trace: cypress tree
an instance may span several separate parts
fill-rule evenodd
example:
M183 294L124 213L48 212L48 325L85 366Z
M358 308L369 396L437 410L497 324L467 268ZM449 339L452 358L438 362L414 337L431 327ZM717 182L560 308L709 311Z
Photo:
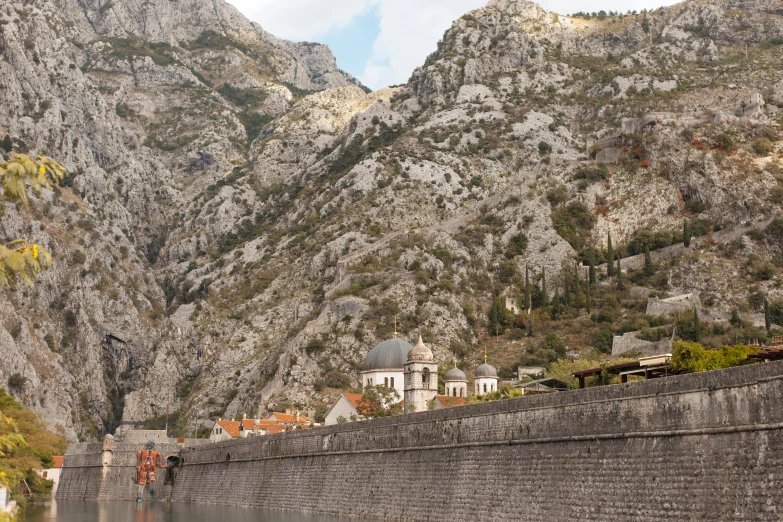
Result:
M542 271L541 295L541 306L544 307L548 305L548 297L546 279L545 267Z
M617 289L619 290L623 290L624 286L620 261L620 259L618 256L617 263L616 271L617 275Z
M569 307L571 302L569 279L570 279L568 271L564 271L564 290L563 301L566 307Z
M5 152L11 152L13 147L13 144L10 135L6 134L1 143L0 146Z
M694 317L693 321L694 331L694 337L696 342L700 341L701 333L701 327L700 320L698 312L695 307L693 311Z
M653 266L650 251L648 246L645 246L644 269L644 276L651 276L653 273Z
M591 288L591 284L589 276L587 277L585 288L585 307L588 314L592 313L591 312L591 296L590 292Z
M528 313L532 310L532 290L529 275L529 267L530 266L526 265L525 278L525 291L526 305Z
M768 300L765 298L764 304L765 326L768 333L771 329L771 313Z
M614 260L614 252L612 242L611 234L608 234L607 253L607 276L612 277L614 274L614 268L613 264Z
M685 219L683 225L683 242L685 247L689 249L691 242L691 233L689 227L689 225L687 219Z
M591 285L595 285L596 281L596 271L593 256L591 253L589 261L588 282L588 286Z

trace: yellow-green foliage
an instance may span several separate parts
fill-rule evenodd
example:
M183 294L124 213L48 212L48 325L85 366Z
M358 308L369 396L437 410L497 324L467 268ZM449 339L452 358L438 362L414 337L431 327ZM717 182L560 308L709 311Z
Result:
M702 372L737 366L750 363L749 355L758 352L755 348L742 345L730 346L714 349L705 347L699 343L685 341L675 343L671 363L672 367L675 371L692 372Z
M0 483L14 487L24 479L35 493L45 493L51 489L51 482L40 479L34 470L49 468L53 465L52 455L63 455L66 447L65 439L46 430L36 414L24 408L0 387Z
M4 197L11 201L19 201L26 205L29 203L27 185L38 195L44 188L51 188L52 183L57 183L65 176L65 169L55 161L40 155L35 159L23 154L11 153L11 158L8 162L0 163L0 178L2 182ZM32 285L39 273L51 266L51 256L48 251L39 245L29 243L25 240L18 240L6 245L0 244L0 286L8 286L15 282L17 278L28 285Z

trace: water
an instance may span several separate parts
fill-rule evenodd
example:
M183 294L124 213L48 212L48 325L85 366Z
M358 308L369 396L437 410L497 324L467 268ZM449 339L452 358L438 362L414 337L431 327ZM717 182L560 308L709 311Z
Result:
M182 504L162 502L90 502L61 501L38 505L30 505L24 522L216 522L337 522L358 521L353 519L321 515L310 515L306 514L191 504Z

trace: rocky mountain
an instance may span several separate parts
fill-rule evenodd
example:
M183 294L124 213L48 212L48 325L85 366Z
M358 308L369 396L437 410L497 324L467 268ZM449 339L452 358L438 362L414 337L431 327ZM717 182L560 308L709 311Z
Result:
M0 382L70 436L94 438L121 422L152 423L167 417L181 431L194 429L200 420L289 404L312 410L358 382L357 371L367 350L391 333L395 316L403 337L422 333L440 360L472 367L485 347L503 365L550 357L546 334L557 331L572 358L605 349L600 335L656 326L639 317L635 295L696 292L718 309L758 311L760 296L780 300L781 231L764 229L783 203L780 131L783 95L783 9L768 0L701 2L692 0L654 12L586 18L557 15L523 0L494 0L454 22L435 51L404 86L370 93L338 67L326 46L278 40L221 1L116 0L107 3L37 0L0 7L0 137L10 134L15 150L41 151L65 164L70 173L64 186L24 207L6 203L0 225L5 240L22 237L48 245L57 263L35 286L0 293ZM494 294L515 298L523 293L526 266L536 286L546 271L546 289L560 301L575 262L602 262L609 234L618 250L630 254L674 243L686 218L698 234L758 222L760 230L733 242L712 242L646 276L628 272L634 288L599 299L592 314L579 304L535 311L535 330L509 327L503 336L487 322ZM740 329L713 335L753 335Z

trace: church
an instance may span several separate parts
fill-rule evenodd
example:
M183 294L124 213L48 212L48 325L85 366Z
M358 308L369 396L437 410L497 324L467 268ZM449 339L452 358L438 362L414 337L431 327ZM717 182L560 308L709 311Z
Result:
M381 342L369 351L362 366L361 379L362 387L381 385L394 388L404 400L404 412L409 413L429 410L429 405L438 395L438 364L434 359L432 350L425 344L420 336L415 347L395 334L394 338ZM475 395L482 395L499 391L497 370L488 363L485 355L483 364L478 367L475 372L474 385ZM468 394L468 380L466 374L455 366L445 374L444 384L445 396L456 398L466 398Z

